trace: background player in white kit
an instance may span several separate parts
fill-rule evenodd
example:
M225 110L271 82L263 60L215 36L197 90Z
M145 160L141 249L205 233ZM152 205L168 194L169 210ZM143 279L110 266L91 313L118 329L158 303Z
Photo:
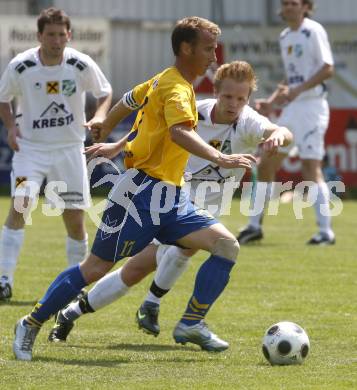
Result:
M224 153L248 153L255 150L260 143L267 152L273 153L280 146L290 144L293 135L285 128L277 126L248 106L248 101L252 91L256 89L256 78L253 70L247 62L237 61L222 66L215 73L214 83L217 99L209 99L197 101L199 119L197 132L204 140ZM124 266L102 278L88 293L77 302L72 303L58 314L56 323L49 336L49 341L65 341L73 326L73 322L82 314L95 311L124 295L129 288L141 280L159 265L147 297L137 312L136 317L139 327L151 334L157 336L160 330L158 320L160 298L168 292L187 267L189 258L197 251L187 249L183 250L175 246L160 245L156 242L137 255L131 258ZM191 201L203 200L203 194L198 193L208 184L215 185L214 191L205 196L205 204L215 206L215 217L219 216L222 209L222 199L227 188L233 189L224 185L229 181L236 181L237 187L246 169L229 170L221 168L211 162L195 156L190 156L185 176L188 180ZM228 348L228 343L220 339L215 334L208 334L204 342L200 336L202 329L201 323L194 326L185 325L181 320L190 320L191 315L184 314L174 331L175 342L192 342L199 345L204 349L219 351ZM116 144L98 144L88 148L93 157L98 155L112 158L120 151L120 142ZM232 199L233 191L230 192L229 203Z
M335 236L331 226L331 219L329 209L329 190L325 182L321 168L321 162L325 154L324 145L324 137L329 121L329 109L326 97L326 88L323 82L332 76L334 70L333 59L327 33L321 25L308 17L313 12L313 0L281 0L281 16L288 26L280 35L280 48L286 76L285 85L279 85L274 93L268 99L256 101L258 110L265 115L269 115L273 109L275 103L285 103L278 123L289 128L294 133L294 139L302 164L302 176L303 180L315 183L314 188L309 189L316 191L317 197L314 205L319 232L306 243L313 245L326 245L335 243ZM266 200L273 192L272 182L275 178L275 174L290 150L286 148L272 158L264 154L258 167L258 181L269 183L266 192ZM237 240L242 244L263 238L261 226L263 211L250 218L249 225L240 232ZM265 190L266 186L258 183L257 190Z
M15 153L12 161L11 188L12 201L7 219L2 229L0 243L0 300L7 300L11 298L15 268L24 237L24 216L19 206L25 206L38 195L39 188L46 177L47 182L58 181L65 183L64 187L58 188L57 194L64 203L63 219L68 235L66 245L68 263L72 265L84 259L87 251L87 235L84 223L84 208L89 206L89 188L85 157L83 153L83 143L85 138L85 92L91 92L97 100L97 108L94 117L86 124L89 128L93 121L102 120L110 107L112 91L110 85L96 63L88 56L66 46L71 37L69 17L61 10L52 8L41 11L37 22L39 46L19 54L9 63L0 81L0 114L5 126L8 130L8 143ZM11 101L17 99L16 119L11 107Z

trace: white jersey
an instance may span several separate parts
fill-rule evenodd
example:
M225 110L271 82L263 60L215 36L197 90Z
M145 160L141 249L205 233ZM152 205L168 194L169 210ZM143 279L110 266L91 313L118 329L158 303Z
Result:
M309 79L321 69L324 64L333 65L334 62L327 34L322 25L308 18L304 18L303 22L297 31L286 28L280 35L280 48L288 85L293 88L297 87ZM296 99L297 100L314 97L325 97L326 87L322 84L300 94Z
M239 153L251 153L255 151L258 144L262 139L265 130L269 127L273 126L269 120L247 105L243 109L237 121L231 124L220 124L212 123L211 114L216 103L216 99L206 99L197 101L198 121L197 132L205 142L226 154ZM238 175L241 178L246 170L242 169L234 170L222 168L211 162L193 155L188 160L185 177L197 180L223 182L226 178Z
M21 150L21 145L38 150L51 150L74 145L82 144L85 138L85 115L84 108L86 92L91 92L95 98L103 97L111 93L111 86L96 63L88 56L72 48L65 47L62 64L54 66L43 66L39 57L39 46L18 54L8 65L0 81L0 102L11 102L15 97L17 101L16 123L19 127L22 137L18 141Z
M207 143L226 154L239 153L250 153L254 152L261 141L265 130L273 126L269 120L258 113L250 107L246 105L243 109L237 121L231 124L220 124L212 123L211 116L212 111L216 103L216 99L208 99L197 101L197 107L199 118L197 132ZM223 214L229 213L231 202L234 192L245 173L245 168L231 170L220 168L215 164L204 159L192 155L189 159L185 174L186 183L184 189L190 193L190 200L198 206L207 209L213 216L218 217Z

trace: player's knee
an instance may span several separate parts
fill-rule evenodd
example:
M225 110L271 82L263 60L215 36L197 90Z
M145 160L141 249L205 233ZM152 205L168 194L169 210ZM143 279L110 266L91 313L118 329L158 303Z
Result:
M24 211L29 210L30 206L29 199L27 198L21 198L18 203L14 204L14 206L10 208L8 216L6 220L6 226L10 229L15 229L13 230L21 229L24 227L25 223L24 215ZM18 211L18 210L22 210L23 211ZM20 204L20 208L18 207ZM20 203L23 202L25 203Z
M183 266L184 264L185 263L189 261L190 257L194 255L197 251L196 249L185 249L179 248L175 246L172 246L160 244L157 248L156 257L156 262L158 267L164 258L169 259L171 260L169 261L175 261L177 266Z
M181 249L181 252L183 256L186 260L187 261L193 256L197 253L197 249Z
M220 238L215 241L215 242L212 249L212 254L218 256L234 261L236 261L239 251L240 246L236 238Z

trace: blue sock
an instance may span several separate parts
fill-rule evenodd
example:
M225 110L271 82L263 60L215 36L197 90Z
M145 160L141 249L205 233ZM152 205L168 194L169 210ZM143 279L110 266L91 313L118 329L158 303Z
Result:
M234 261L219 256L211 255L201 266L196 276L194 291L192 296L189 301L185 313L180 321L187 325L193 325L200 322L205 316L212 305L220 295L229 281L229 275L231 270L235 263Z
M62 272L54 281L50 286L45 295L37 304L32 311L29 316L26 317L25 321L31 325L40 327L43 322L47 321L50 317L65 306L78 295L82 288L86 286L87 284L83 277L78 264L71 267Z

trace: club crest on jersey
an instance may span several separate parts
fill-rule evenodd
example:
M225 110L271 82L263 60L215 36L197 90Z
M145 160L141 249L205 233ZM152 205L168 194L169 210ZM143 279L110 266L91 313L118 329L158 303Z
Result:
M54 101L43 111L39 119L33 121L33 129L40 129L54 127L58 127L67 126L74 121L74 117L72 113L69 113L64 104L59 104Z
M48 81L46 84L46 88L47 94L58 94L59 92L59 81Z
M296 46L295 44L294 50L295 56L299 58L300 57L302 56L303 52L303 48L301 44L297 44Z
M41 89L42 86L40 82L36 82L34 85L34 88L38 90Z
M27 177L21 176L17 177L16 176L15 183L15 187L17 188L21 187L20 188L25 186L27 179Z
M231 141L228 139L226 139L223 144L222 149L221 147L221 152L227 154L232 154Z
M222 144L223 143L219 140L213 139L209 141L209 145L210 145L216 149L219 150Z
M68 96L68 97L72 95L76 92L76 85L75 80L63 80L62 83L62 91L63 95Z

